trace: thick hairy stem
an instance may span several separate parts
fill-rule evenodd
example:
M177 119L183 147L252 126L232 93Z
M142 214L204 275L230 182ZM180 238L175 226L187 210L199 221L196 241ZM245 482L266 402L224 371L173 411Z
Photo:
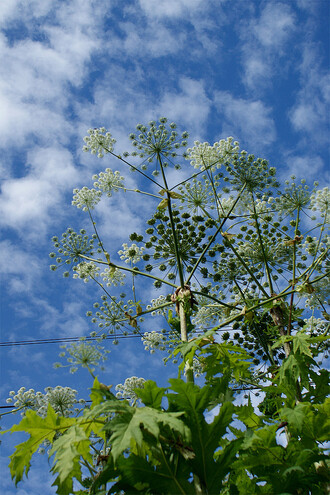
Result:
M187 324L186 315L184 307L184 303L185 302L181 301L179 303L179 307L180 325L181 339L184 343L188 341L187 328ZM194 382L194 377L193 370L189 362L186 362L186 376L187 382L195 383Z
M281 336L286 336L287 334L285 330L285 319L283 314L283 310L278 306L274 306L271 310L270 308L270 314L274 323L278 328ZM285 352L286 357L288 357L291 351L291 347L289 343L290 342L285 342L283 347Z
M285 330L285 321L283 313L283 311L280 306L276 306L270 310L270 314L273 320L274 324L278 327L280 335L282 336L286 336L288 334ZM300 386L298 380L296 383L296 401L301 403L302 399L302 398ZM290 342L285 342L283 346L285 352L286 358L288 357L291 351L291 347L289 343Z
M194 486L196 495L207 495L208 492L201 483L199 478L195 473L194 475Z

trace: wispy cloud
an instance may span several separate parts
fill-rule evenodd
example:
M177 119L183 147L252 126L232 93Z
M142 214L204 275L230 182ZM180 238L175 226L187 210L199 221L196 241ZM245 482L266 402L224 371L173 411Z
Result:
M300 88L296 96L296 102L289 112L290 120L295 130L302 134L306 144L314 150L321 144L328 142L328 132L330 105L330 76L329 71L326 72L321 66L322 55L317 45L313 43L306 43L303 49L302 56L299 68L300 78Z
M67 149L51 147L52 148L35 148L27 155L27 167L28 172L24 177L8 179L3 182L0 200L0 225L16 229L29 238L43 237L54 214L54 209L63 198L63 192L74 185L78 178L77 170L74 168L72 155Z
M165 2L160 3L156 0L139 0L139 4L146 14L152 17L162 17L177 18L182 16L192 10L195 10L203 5L205 8L205 2L202 0L168 0Z
M245 145L254 146L258 148L268 146L274 142L276 138L276 134L275 123L272 114L272 109L259 100L236 98L228 92L219 91L215 93L214 101L221 118L223 117L222 132L222 136L230 135L243 141Z
M0 271L2 274L2 282L6 284L7 293L27 295L32 289L35 282L41 275L42 269L37 256L32 254L29 249L24 249L23 246L17 246L9 240L0 241Z
M275 75L279 77L283 76L283 69L286 74L282 55L287 55L288 44L296 28L295 21L295 17L289 5L276 2L266 3L259 17L252 17L245 26L241 25L240 36L242 40L242 45L243 83L250 89L263 89L272 84L272 77ZM286 57L286 65L289 58Z

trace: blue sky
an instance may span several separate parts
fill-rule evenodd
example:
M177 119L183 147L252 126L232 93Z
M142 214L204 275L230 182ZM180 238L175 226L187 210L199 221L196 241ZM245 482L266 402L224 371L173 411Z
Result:
M95 288L49 271L49 253L52 249L51 237L63 233L67 226L90 228L85 214L71 206L73 188L92 185L91 176L108 167L125 172L113 158L100 160L82 152L83 138L90 127L106 126L116 138L118 152L129 148L128 136L138 122L146 122L164 115L190 133L191 140L213 142L231 135L249 152L265 157L276 167L282 180L292 174L311 181L317 178L322 188L329 183L329 2L325 0L163 0L69 0L2 0L0 10L0 163L1 193L0 198L1 342L74 337L90 334L91 326L85 315L99 297ZM1 366L0 405L4 405L9 392L24 387L43 391L45 386L68 385L78 389L80 397L87 398L88 376L83 371L75 375L52 368L60 350L56 344L1 347ZM109 252L117 253L132 231L143 231L143 212L150 213L154 205L146 206L144 200L127 193L102 202L97 214L98 226ZM156 379L164 385L171 368L163 368L160 356L146 354L139 339L121 340L118 347L108 344L111 353L101 380L114 385L133 375ZM55 493L50 487L46 458L37 459L28 480L15 491L6 467L15 439L3 439L1 458L2 494ZM126 173L130 187L139 186L139 178ZM3 429L12 423L13 418L6 416L1 420ZM149 331L154 323L146 322Z

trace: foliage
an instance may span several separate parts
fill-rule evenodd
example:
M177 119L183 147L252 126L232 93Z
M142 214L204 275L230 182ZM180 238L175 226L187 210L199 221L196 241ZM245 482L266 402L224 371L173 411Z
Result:
M118 155L114 152L115 139L103 128L90 130L83 149L101 157L111 155L142 177L142 187L133 190L155 202L155 212L147 221L145 232L133 232L117 253L107 253L92 213L102 197L128 190L121 172L108 169L93 177L94 188L74 189L73 204L88 213L92 223L93 235L68 229L61 237L53 237L56 263L51 270L66 264L76 278L94 281L103 294L87 314L98 328L90 335L100 343L109 332L118 344L117 334L141 333L144 317L155 317L160 330L142 333L142 341L147 351L169 353L164 359L178 363L178 377L170 379L168 387L159 387L152 381L133 376L117 387L117 397L94 376L94 368L103 357L100 346L84 342L67 349L72 372L79 366L86 367L94 378L90 406L85 406L81 414L69 417L48 405L47 415L26 399L23 420L10 431L24 431L31 437L18 446L11 457L10 470L17 484L29 470L32 455L47 442L58 494L121 494L125 493L176 494L326 494L330 480L325 447L329 430L328 371L322 367L328 348L329 317L326 307L329 297L329 236L324 232L328 223L330 196L328 188L310 190L304 182L287 181L282 191L276 179L276 171L266 160L249 155L231 138L211 144L198 142L188 149L188 133L178 135L175 124L162 119L137 126L137 132L129 135L135 151ZM167 168L179 170L185 159L196 169L191 177L178 177L176 186L168 187ZM168 292L146 302L143 298L146 281ZM119 293L118 286L125 284L125 274L130 280L133 294ZM160 329L160 317L166 320L166 328ZM258 408L253 398L260 396ZM177 151L185 148L180 158Z

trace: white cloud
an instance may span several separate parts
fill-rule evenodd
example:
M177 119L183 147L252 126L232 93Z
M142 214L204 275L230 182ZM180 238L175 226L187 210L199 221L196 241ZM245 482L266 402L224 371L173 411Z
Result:
M279 176L282 180L286 180L291 175L297 176L297 179L308 179L311 177L319 182L321 186L327 184L329 179L329 172L327 175L324 171L324 163L321 157L316 155L300 156L293 153L286 156L285 160L285 166L279 170Z
M247 100L239 98L234 98L229 92L215 92L214 101L221 118L223 117L222 135L231 135L241 141L249 145L252 149L256 147L264 147L274 142L276 138L275 124L271 114L271 109L264 104L261 100Z
M79 298L79 288L77 288L77 292L72 296L70 301L65 301L62 308L56 308L44 300L41 300L37 303L44 313L40 327L43 332L44 336L50 337L54 336L59 337L79 337L89 335L91 329L85 315L87 310L90 309L86 304L85 298ZM77 281L78 285L82 281Z
M139 4L148 16L155 17L165 17L176 18L180 17L185 14L185 13L198 8L204 4L203 0L167 0L163 2L159 2L158 0L139 0Z
M103 42L100 29L103 23L103 7L86 0L74 0L70 2L56 2L35 0L27 3L23 1L5 2L5 13L2 12L2 19L6 26L0 37L0 61L2 68L0 79L0 107L2 117L0 127L0 145L23 146L32 135L37 136L39 143L61 142L68 143L73 131L71 125L67 124L65 113L71 102L70 85L79 86L84 83L88 65L95 50L99 49ZM17 28L22 32L22 38L17 40Z
M145 25L139 22L135 23L131 22L119 23L119 26L123 33L123 37L117 37L112 34L108 44L109 50L113 55L120 56L125 59L131 56L135 56L139 59L159 58L180 51L187 41L187 35L183 32L176 32L172 29L167 28L161 23L157 21Z
M300 76L301 86L296 97L296 102L289 112L289 117L294 129L304 134L309 146L315 149L320 145L328 142L329 107L330 99L330 74L320 67L321 56L316 45L309 43L304 46L300 68Z
M30 292L35 282L41 275L42 268L37 257L34 255L27 249L20 248L8 240L0 241L0 271L3 277L3 283L6 279L6 288L8 293L25 294Z
M247 25L241 30L240 35L243 42L242 49L242 60L244 71L243 83L250 89L261 89L269 86L272 82L272 78L274 74L282 76L287 73L287 68L288 60L286 48L285 48L296 28L295 21L295 17L289 5L271 2L266 4L259 18L251 17ZM286 55L285 64L281 57L282 55ZM281 63L281 68L279 69L279 63Z
M62 197L63 192L72 187L77 179L77 172L72 162L72 157L70 152L64 149L56 148L41 149L33 150L28 156L29 172L25 177L14 179L9 179L4 182L2 188L2 194L0 198L0 218L3 226L10 227L21 230L27 235L32 236L36 235L40 236L47 227L55 208L58 204Z
M211 101L207 95L205 89L205 84L203 80L196 80L186 77L181 77L179 81L179 91L167 90L162 97L160 103L156 107L160 113L179 123L183 126L187 126L190 132L195 133L199 133L204 127L211 108Z
M251 28L252 26L254 36L262 46L275 50L277 49L286 42L295 26L294 21L296 21L289 5L277 2L275 3L266 3L264 10L263 10L259 19L251 22Z

